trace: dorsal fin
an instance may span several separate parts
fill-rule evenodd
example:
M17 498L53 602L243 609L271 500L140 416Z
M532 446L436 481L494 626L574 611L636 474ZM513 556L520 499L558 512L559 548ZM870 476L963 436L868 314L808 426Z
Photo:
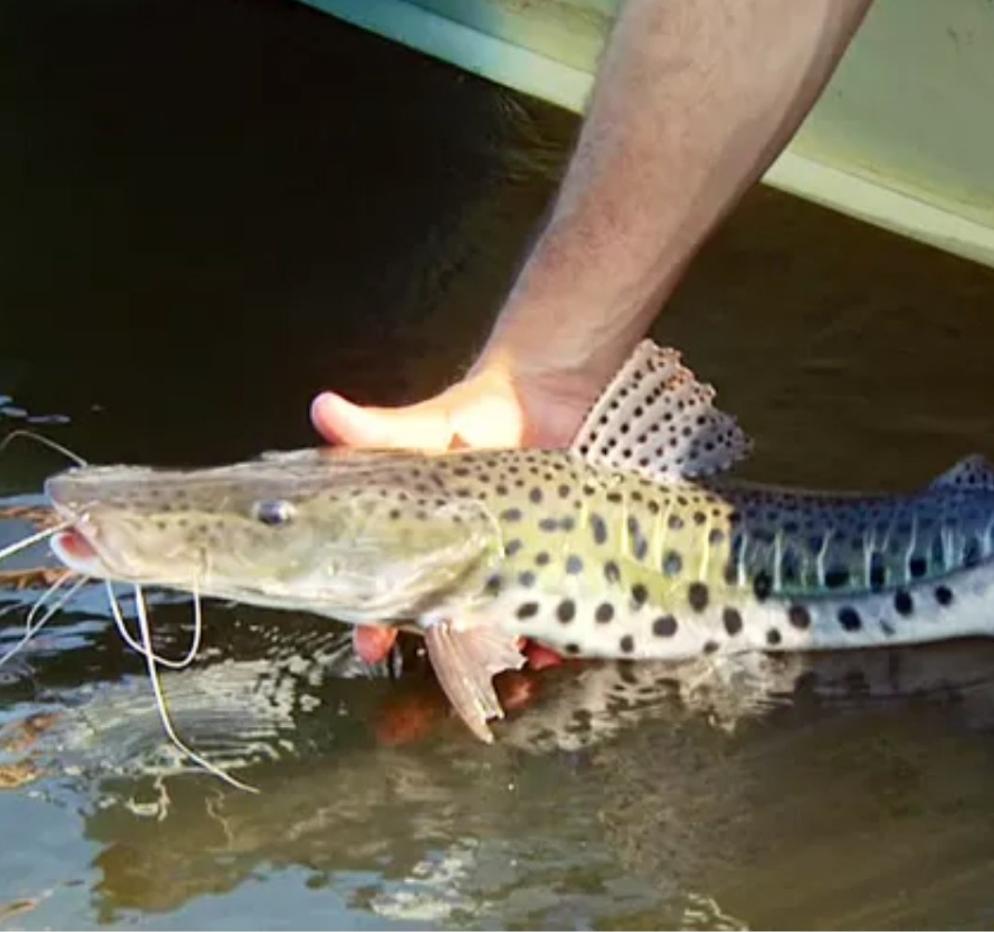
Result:
M641 342L594 405L570 446L590 462L640 473L650 478L676 480L710 475L728 468L751 451L751 443L733 418L713 406L714 387L697 381L692 372L680 363L680 355L676 350L660 347L648 339Z
M951 487L957 487L972 490L994 491L994 467L983 454L972 454L961 459L931 482L929 486L934 488Z

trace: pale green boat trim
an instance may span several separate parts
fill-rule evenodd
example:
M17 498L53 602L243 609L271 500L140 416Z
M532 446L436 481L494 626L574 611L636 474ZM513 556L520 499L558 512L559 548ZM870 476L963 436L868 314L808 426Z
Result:
M985 0L877 0L850 51L810 117L764 178L767 183L874 224L994 267L994 4ZM339 0L303 0L342 19L507 86L577 112L583 111L597 57L618 0Z

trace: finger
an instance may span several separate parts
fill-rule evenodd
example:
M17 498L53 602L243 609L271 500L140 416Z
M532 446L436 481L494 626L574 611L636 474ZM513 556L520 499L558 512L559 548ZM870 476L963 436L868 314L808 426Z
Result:
M329 441L360 447L406 448L419 449L446 449L451 444L452 432L446 406L436 399L421 404L397 408L360 407L333 393L322 393L312 402L311 417L315 428Z
M549 648L530 640L523 649L528 661L528 667L533 670L538 671L564 664L563 657Z
M398 633L396 628L374 625L361 625L352 629L354 651L364 663L372 665L384 661L390 653Z

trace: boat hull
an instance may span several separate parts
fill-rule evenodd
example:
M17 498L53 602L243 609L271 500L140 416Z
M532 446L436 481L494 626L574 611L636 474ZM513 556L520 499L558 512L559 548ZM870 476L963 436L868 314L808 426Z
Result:
M976 0L877 0L824 94L791 143L763 178L767 183L869 222L994 267L994 118L994 5ZM598 57L615 15L618 0L371 0L303 0L316 8L497 82L578 112L582 111L591 87Z

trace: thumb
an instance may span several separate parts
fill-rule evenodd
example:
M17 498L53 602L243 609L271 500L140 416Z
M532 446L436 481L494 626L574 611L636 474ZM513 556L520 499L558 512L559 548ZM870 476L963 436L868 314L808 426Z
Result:
M315 397L311 407L311 421L326 440L357 447L433 449L446 449L450 445L452 434L447 408L441 401L436 399L410 406L394 408L360 407L333 393L325 392Z

